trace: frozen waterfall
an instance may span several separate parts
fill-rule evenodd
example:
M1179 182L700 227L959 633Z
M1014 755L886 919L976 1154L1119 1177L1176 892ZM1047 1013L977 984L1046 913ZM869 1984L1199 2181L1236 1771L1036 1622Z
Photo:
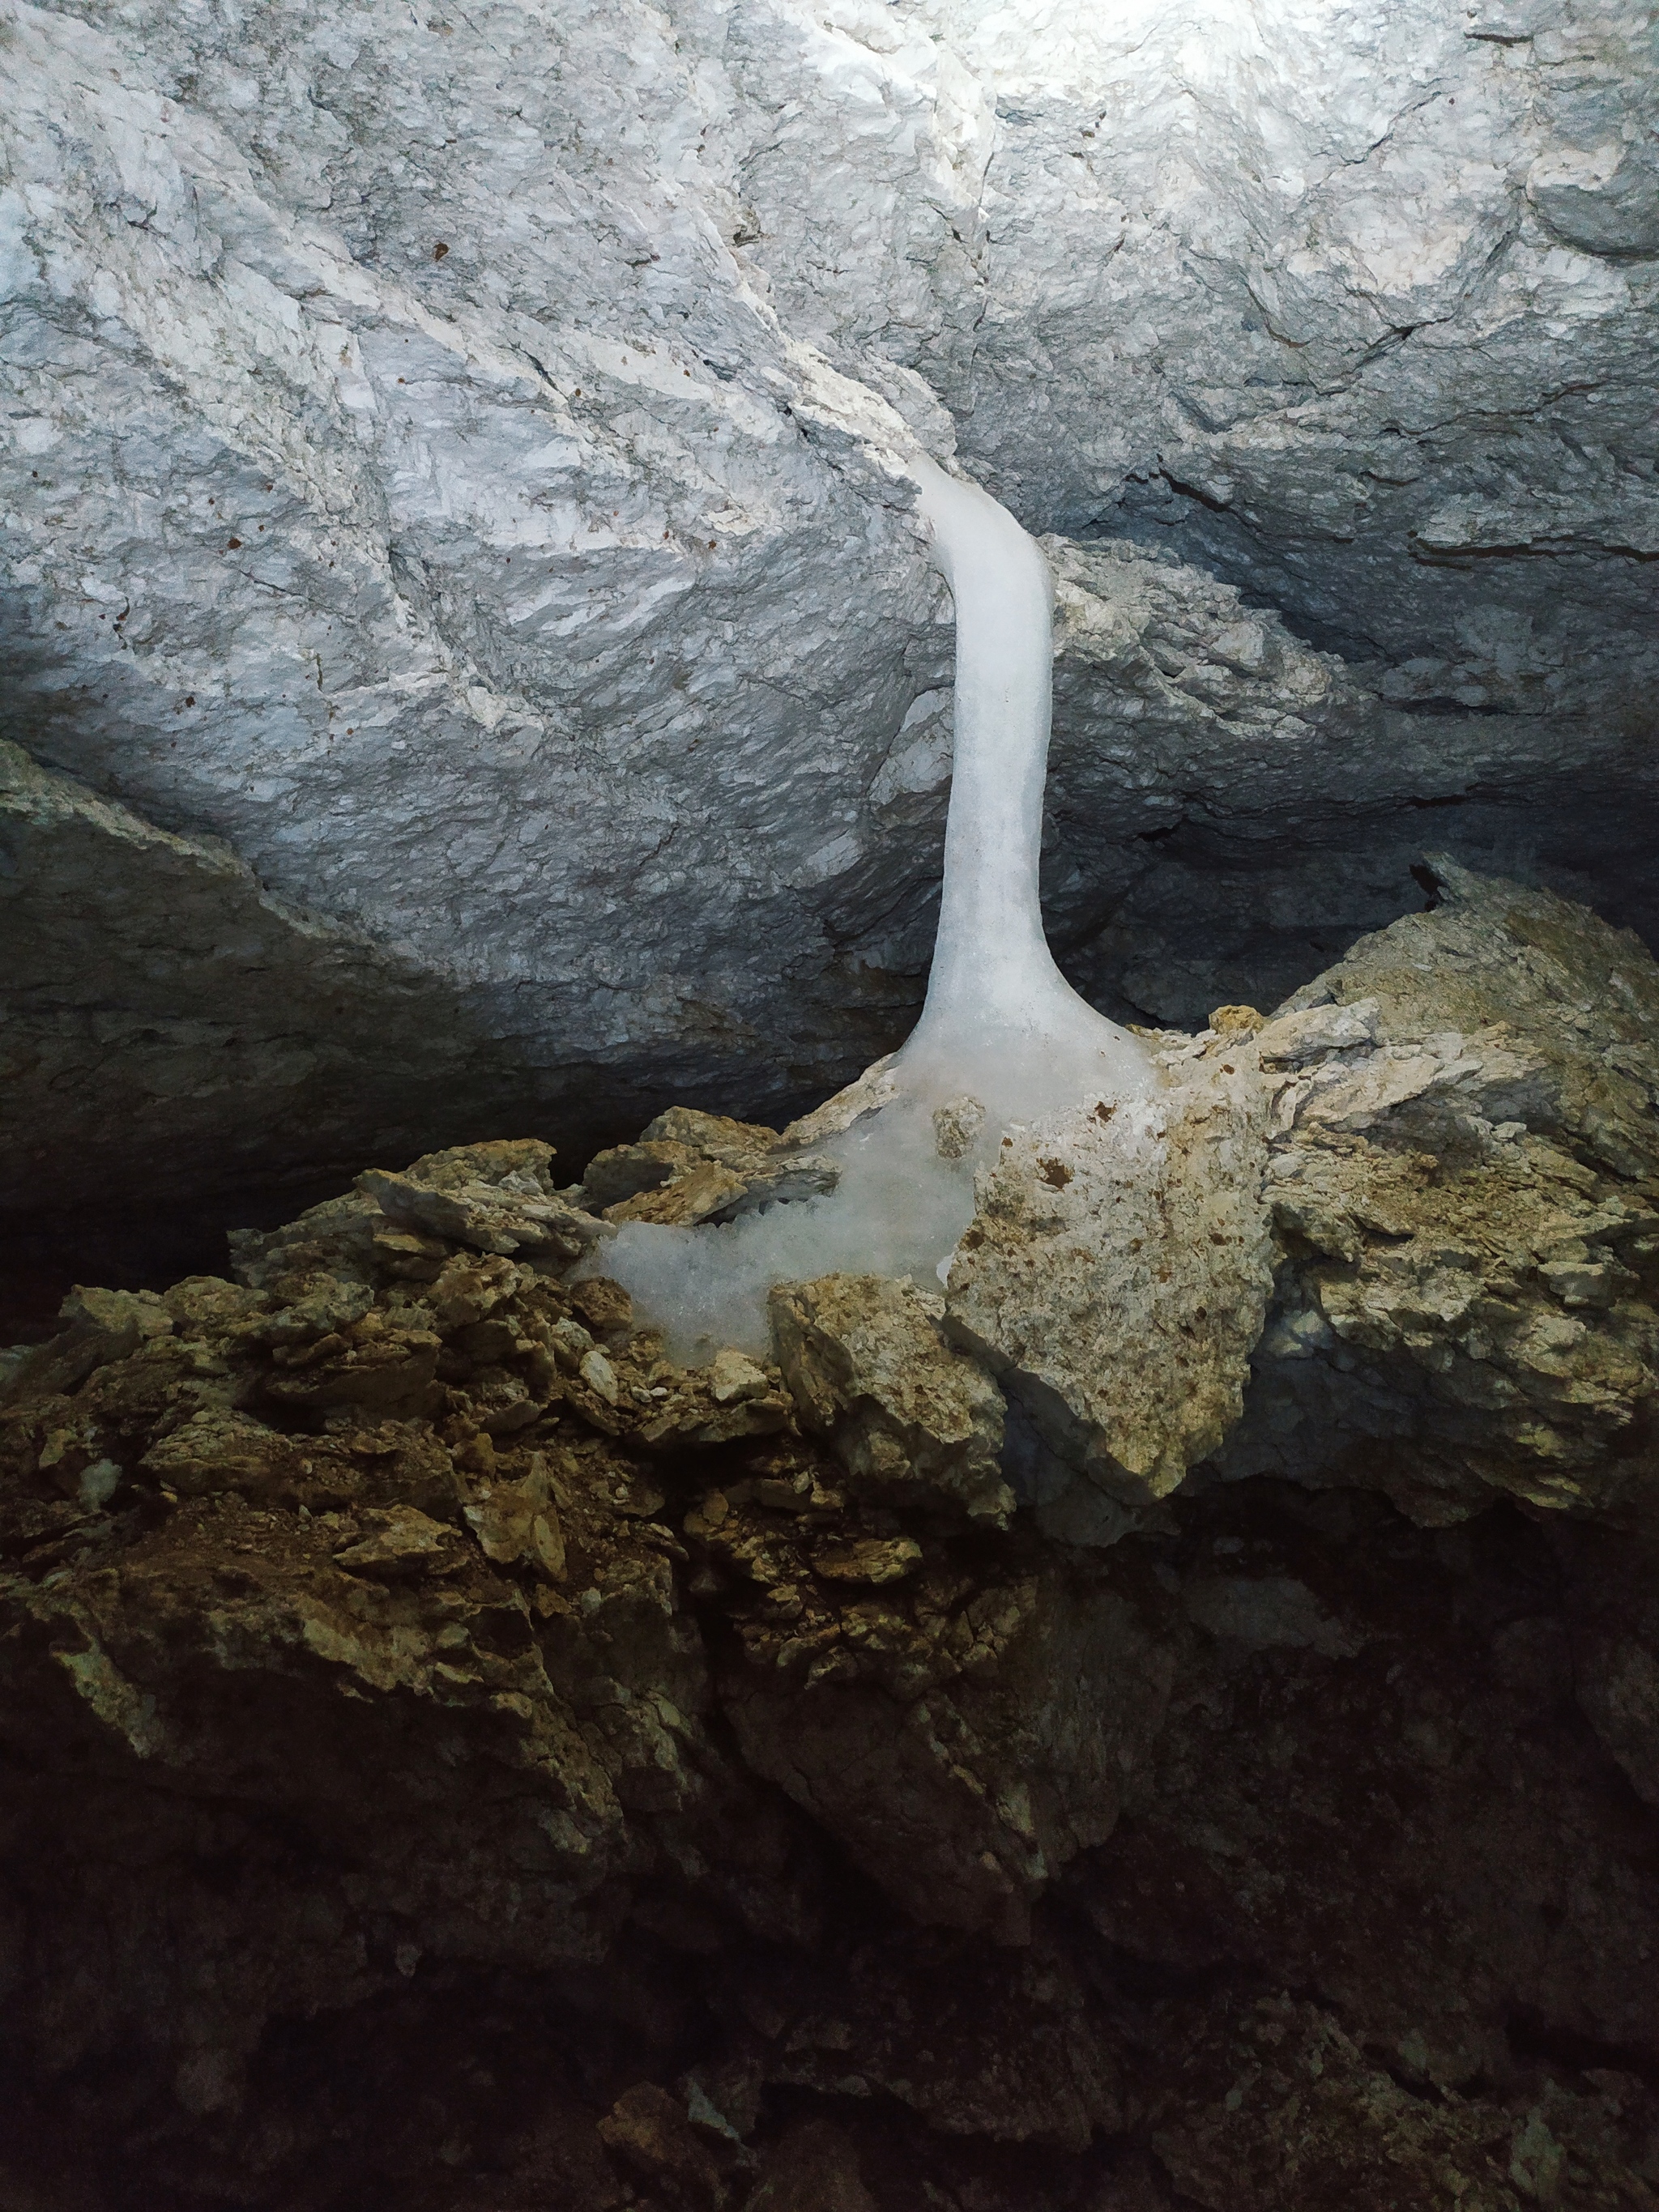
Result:
M767 1349L766 1294L773 1283L847 1270L943 1281L955 1246L974 1215L974 1176L1006 1129L1095 1097L1111 1099L1152 1091L1158 1079L1139 1042L1085 1004L1059 974L1045 939L1039 903L1039 867L1051 706L1051 580L1040 547L991 495L921 458L912 463L937 562L952 588L956 620L954 750L940 913L927 1000L917 1028L888 1066L885 1102L813 1148L842 1158L842 1178L834 1194L769 1208L725 1226L685 1229L628 1224L594 1262L630 1290L643 1319L662 1328L672 1356L694 1362L724 1343L758 1353Z
M1062 978L1048 948L1039 904L1039 872L1051 710L1051 580L1042 550L1003 507L977 486L953 478L925 458L912 465L921 485L921 510L932 526L935 559L952 588L956 619L954 750L940 914L924 1013L894 1065L906 1084L933 1103L965 1091L979 1098L999 1124L1073 1103L1094 1086L1112 1097L1152 1088L1154 1077L1137 1040L1088 1006Z

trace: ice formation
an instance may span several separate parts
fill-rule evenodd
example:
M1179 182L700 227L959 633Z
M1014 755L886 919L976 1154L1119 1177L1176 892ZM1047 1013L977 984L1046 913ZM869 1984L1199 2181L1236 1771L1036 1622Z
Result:
M974 1210L974 1176L1007 1129L1094 1097L1111 1099L1152 1091L1158 1079L1137 1041L1087 1005L1059 974L1042 930L1038 881L1051 702L1050 579L1041 549L987 492L919 458L913 464L937 562L951 586L956 616L954 752L939 921L924 1013L878 1087L884 1101L813 1148L845 1162L833 1194L767 1208L722 1227L626 1224L594 1263L627 1285L645 1318L662 1328L670 1355L691 1361L726 1343L757 1353L767 1348L766 1294L772 1284L844 1269L940 1281Z
M1152 1087L1151 1066L1135 1039L1087 1005L1060 975L1045 939L1039 901L1039 868L1051 708L1051 581L1041 548L990 495L921 459L914 464L938 562L951 587L956 613L954 749L940 915L924 1013L895 1065L905 1085L933 1103L965 1092L980 1098L992 1119L1024 1118L1073 1102L1095 1085L1114 1097Z

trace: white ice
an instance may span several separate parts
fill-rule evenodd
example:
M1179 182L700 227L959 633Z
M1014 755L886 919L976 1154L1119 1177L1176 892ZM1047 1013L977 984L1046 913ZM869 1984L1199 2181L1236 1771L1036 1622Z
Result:
M1000 1125L1073 1103L1091 1089L1110 1097L1146 1092L1157 1082L1146 1054L1134 1038L1088 1006L1059 973L1043 933L1038 884L1052 698L1051 578L1041 548L990 495L918 459L921 511L933 528L934 558L951 586L956 617L954 750L940 914L924 1013L896 1064L911 1086L934 1103L967 1091L980 1098Z
M670 1357L692 1363L726 1344L761 1355L768 1347L765 1297L772 1284L843 1270L910 1276L935 1289L974 1211L974 1180L1005 1132L1083 1101L1145 1094L1158 1080L1138 1041L1087 1005L1061 977L1048 946L1039 907L1038 875L1051 711L1051 580L1041 549L991 495L919 457L912 464L937 562L952 588L956 620L954 753L940 913L927 998L920 1022L892 1063L896 1096L816 1150L838 1155L846 1164L832 1196L769 1207L726 1226L684 1230L629 1224L592 1262L628 1286L644 1320L662 1329ZM960 1159L942 1158L935 1142L934 1110L966 1097L986 1109L980 1137Z

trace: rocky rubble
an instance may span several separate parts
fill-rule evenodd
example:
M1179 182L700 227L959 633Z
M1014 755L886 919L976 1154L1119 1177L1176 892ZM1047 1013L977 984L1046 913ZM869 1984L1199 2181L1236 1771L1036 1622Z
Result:
M1659 1650L1645 1442L1656 969L1638 945L1559 900L1435 864L1439 903L1368 942L1273 1016L1221 1007L1201 1037L1159 1039L1166 1087L1136 1126L1091 1106L1004 1146L943 1295L867 1275L778 1286L772 1358L678 1369L601 1267L608 1230L642 1194L696 1218L714 1170L777 1197L838 1117L879 1105L882 1074L786 1135L685 1112L561 1185L538 1139L465 1146L379 1170L281 1229L234 1237L232 1273L147 1291L76 1291L57 1334L0 1366L0 2066L14 2122L0 2180L63 2209L389 2206L421 2212L1174 2212L1177 2206L1648 2212L1659 2200Z
M684 1108L673 1108L650 1122L638 1143L603 1152L589 1162L582 1184L583 1195L611 1222L641 1221L682 1227L729 1221L772 1203L783 1203L829 1194L837 1186L841 1163L830 1157L801 1152L781 1143L772 1129Z

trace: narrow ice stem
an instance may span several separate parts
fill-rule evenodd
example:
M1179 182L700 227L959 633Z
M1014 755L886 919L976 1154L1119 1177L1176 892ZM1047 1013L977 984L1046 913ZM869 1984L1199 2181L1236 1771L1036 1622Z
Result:
M978 488L953 480L929 462L922 462L922 511L934 530L935 558L952 588L956 621L954 751L940 915L923 1021L937 1023L966 1013L1017 1021L1028 1012L1033 982L1054 969L1043 931L1038 893L1042 807L1050 730L1051 582L1041 550L1006 511Z
M911 465L921 489L921 508L933 532L935 560L951 585L955 605L955 738L941 908L923 1017L900 1055L899 1066L922 1077L928 1062L956 1063L1000 1102L1014 1103L1021 1088L1046 1091L1045 1074L1122 1091L1146 1091L1153 1080L1144 1053L1130 1036L1088 1006L1060 975L1048 945L1041 913L1039 879L1051 712L1051 578L1042 550L1006 510L984 491L918 458Z

